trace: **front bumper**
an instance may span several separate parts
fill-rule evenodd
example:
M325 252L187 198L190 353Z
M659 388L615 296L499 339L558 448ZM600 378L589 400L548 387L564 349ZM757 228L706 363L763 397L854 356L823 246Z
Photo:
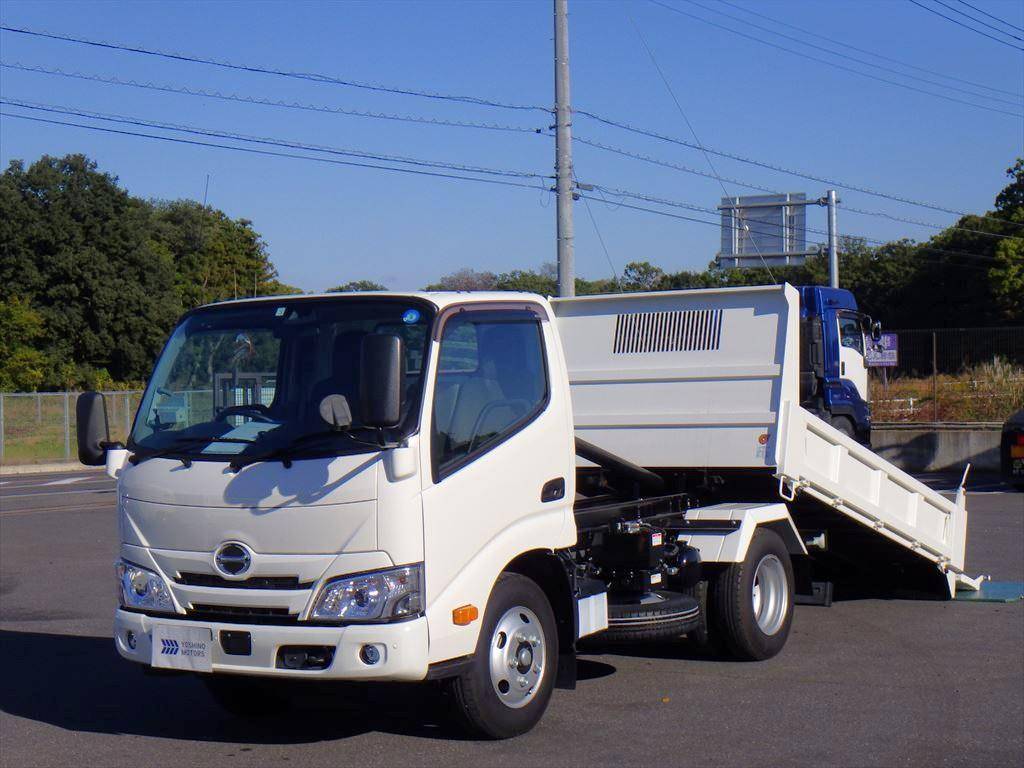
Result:
M428 635L426 617L421 617L391 624L353 625L339 627L251 625L183 620L174 616L156 617L117 609L115 617L115 644L120 655L128 660L147 665L151 664L153 627L158 624L188 628L207 627L212 633L212 672L294 678L416 681L426 679L428 664ZM331 664L323 670L302 670L279 668L277 664L278 651L283 646L307 646L331 646L336 649ZM221 630L251 633L251 654L243 656L226 654L219 641ZM382 651L380 660L371 666L361 658L360 652L364 645L375 645ZM135 633L135 649L129 647L126 637L128 630Z

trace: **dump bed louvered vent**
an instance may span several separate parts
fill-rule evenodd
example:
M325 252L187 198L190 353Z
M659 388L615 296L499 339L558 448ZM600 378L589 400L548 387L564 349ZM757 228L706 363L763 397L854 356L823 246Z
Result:
M709 351L718 349L721 335L722 310L680 310L670 311L624 314L619 314L616 319L613 353L620 354L680 351Z

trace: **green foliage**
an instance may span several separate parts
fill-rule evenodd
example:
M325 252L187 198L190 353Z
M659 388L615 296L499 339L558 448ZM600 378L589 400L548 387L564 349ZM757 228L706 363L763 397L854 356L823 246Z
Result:
M112 175L99 171L95 162L79 154L60 158L44 156L27 168L21 161L13 161L0 176L0 299L12 341L5 341L0 358L0 389L110 387L117 383L144 379L181 311L205 302L253 294L253 287L260 295L296 291L280 283L261 239L247 220L231 220L224 213L187 201L154 203L130 196ZM26 309L39 320L25 325Z
M44 379L47 362L45 355L33 346L43 334L43 321L41 315L31 307L25 299L15 296L0 302L0 391L7 390L35 391Z
M189 200L154 203L150 239L155 250L170 257L175 267L175 287L183 307L190 308L215 301L252 296L299 292L294 288L281 284L277 279L277 272L269 258L265 244L250 222L244 219L232 220L222 212Z
M387 287L382 284L369 280L354 280L329 289L327 292L364 292L387 291Z

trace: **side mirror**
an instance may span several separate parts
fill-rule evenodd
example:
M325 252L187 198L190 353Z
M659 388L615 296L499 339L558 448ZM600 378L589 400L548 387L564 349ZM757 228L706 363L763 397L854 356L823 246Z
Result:
M363 423L367 426L381 428L396 426L400 422L404 380L404 369L405 357L401 337L391 334L370 334L362 339L360 369L360 403Z
M882 336L882 327L880 321L874 321L871 325L870 335L872 340L877 343L881 340Z
M88 466L104 466L106 445L109 441L109 430L106 406L104 396L97 391L84 392L77 398L76 409L78 456L81 463Z

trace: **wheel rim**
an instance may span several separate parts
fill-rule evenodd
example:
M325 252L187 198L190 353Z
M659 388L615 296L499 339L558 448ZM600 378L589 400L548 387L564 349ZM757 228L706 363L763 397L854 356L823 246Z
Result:
M490 644L489 664L492 686L500 701L510 708L517 709L529 703L537 693L544 674L546 661L546 638L539 619L533 611L520 605L507 610L497 623Z
M782 562L777 556L770 554L762 557L755 570L752 591L753 613L759 628L765 635L774 635L779 631L785 621L789 599L786 573Z

